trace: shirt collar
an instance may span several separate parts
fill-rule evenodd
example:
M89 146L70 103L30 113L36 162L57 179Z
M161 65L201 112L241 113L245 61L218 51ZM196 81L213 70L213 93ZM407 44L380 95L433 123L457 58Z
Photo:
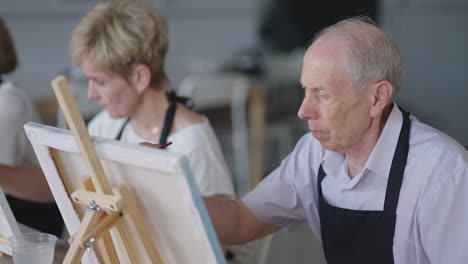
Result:
M381 134L365 165L364 169L368 169L379 175L388 178L393 158L403 121L402 113L394 102L393 107ZM327 175L332 175L336 174L336 171L345 160L345 155L341 153L326 150L325 154L322 160L323 169Z
M371 153L366 163L365 168L371 170L377 174L388 178L399 136L402 127L403 119L402 113L396 104L397 103L393 103L393 107L382 132L377 143Z
M337 171L340 166L345 160L345 155L341 153L340 153L327 150L326 151L322 160L322 165L324 172L328 175L333 175L337 174Z

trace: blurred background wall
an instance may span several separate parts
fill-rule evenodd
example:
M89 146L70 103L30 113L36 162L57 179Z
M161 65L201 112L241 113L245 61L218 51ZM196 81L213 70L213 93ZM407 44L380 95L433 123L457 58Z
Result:
M245 0L151 0L167 18L170 31L170 50L166 62L167 71L174 82L178 82L189 70L199 70L210 67L214 67L224 61L242 47L254 45L256 41L256 28L257 6L255 1ZM49 80L60 73L64 73L72 67L68 54L68 45L72 30L84 14L98 3L104 1L90 0L0 0L0 15L3 16L12 32L18 51L21 65L11 77L35 98L44 98L53 94L49 86Z
M237 71L261 83L265 91L266 111L265 154L265 174L272 170L293 147L298 138L308 131L305 123L295 116L302 97L302 91L298 83L303 55L309 41L317 30L342 18L359 14L366 14L374 17L386 32L399 44L406 59L406 81L397 101L420 119L452 136L465 146L468 146L468 36L468 0L415 0L333 1L282 0L151 0L168 19L170 31L170 50L166 61L167 71L175 87L190 73L216 70L220 68ZM46 100L54 96L48 82L59 74L76 74L68 55L68 42L73 28L84 14L99 1L91 0L0 0L0 12L11 30L19 53L20 66L16 72L6 77L12 79L37 101ZM298 231L291 233L282 232L275 236L267 263L324 263L319 243L308 230L307 226L302 226Z
M399 43L406 60L406 81L397 101L421 120L452 136L465 146L468 146L468 56L468 36L467 32L468 20L468 0L417 0L405 1L383 0L379 20L385 30Z
M316 30L352 13L350 10L358 10L354 14L369 14L375 17L385 30L399 43L406 58L406 83L397 101L423 120L454 137L464 145L468 145L468 123L465 119L468 77L466 73L468 61L468 36L465 32L468 21L468 0L390 0L370 1L340 1L270 0L152 0L169 20L171 45L167 61L167 71L175 85L189 72L212 69L224 63L238 59L242 51L257 49L263 50L262 65L268 81L279 83L298 79L303 49ZM49 98L52 94L48 80L72 69L68 53L68 41L73 28L87 11L99 1L89 0L0 0L0 15L4 17L13 34L19 52L20 68L9 77L36 99ZM378 4L378 9L369 8Z

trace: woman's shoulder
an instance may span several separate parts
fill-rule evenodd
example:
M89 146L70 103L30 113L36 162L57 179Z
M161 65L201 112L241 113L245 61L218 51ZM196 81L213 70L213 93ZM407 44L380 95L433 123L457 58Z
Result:
M24 118L27 119L32 119L32 114L34 107L32 102L25 92L20 89L16 88L11 82L4 82L0 87L0 112L6 114L13 119L19 120Z
M26 94L21 90L17 88L10 82L4 82L0 87L0 100L2 100L2 103L10 105L15 105L19 103L24 104L28 102L29 100Z
M170 135L169 140L173 142L172 149L178 149L183 147L185 154L195 151L199 152L201 148L202 149L210 149L214 147L219 147L219 143L215 133L208 119L203 116L199 116L199 121L191 123L180 130Z
M200 124L204 122L205 121L203 117L197 113L191 110L180 104L178 104L177 107L176 114L173 125L173 133L177 133L187 128L200 123Z

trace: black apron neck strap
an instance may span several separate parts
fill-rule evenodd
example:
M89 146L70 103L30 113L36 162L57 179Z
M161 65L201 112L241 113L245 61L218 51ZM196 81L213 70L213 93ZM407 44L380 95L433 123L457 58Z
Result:
M115 140L120 141L122 137L123 133L124 130L127 124L129 123L130 119L131 118L127 118L121 127L121 128L115 139Z
M395 213L398 204L399 196L403 179L404 171L406 166L409 149L409 142L410 124L409 113L400 107L402 113L403 119L403 123L400 132L396 149L394 155L392 164L390 170L386 191L386 195L384 205L384 211L391 213Z
M193 109L194 105L193 101L189 97L185 97L177 95L175 91L171 90L166 92L166 96L171 104L171 102L174 102L179 103L190 109Z
M398 203L400 191L403 179L404 172L406 165L409 148L409 144L410 122L409 116L410 114L400 107L403 117L403 123L400 132L389 175L386 191L384 206L384 211L391 213L395 213ZM326 174L323 169L322 165L320 165L318 173L318 190L320 194L322 192L321 183L324 178Z
M171 130L175 114L177 103L174 101L170 102L170 104L166 111L163 127L160 138L159 143L161 145L163 145L167 143L167 139ZM123 133L124 130L127 125L130 121L130 118L127 118L121 128L115 139L116 140L121 140Z
M320 184L326 175L326 173L324 172L322 164L321 164L319 168L318 175L318 181L319 185L318 186L321 191L321 184Z
M172 128L173 123L176 109L177 103L181 103L190 109L194 107L194 105L190 98L177 96L175 92L171 90L166 93L169 102L169 106L166 111L163 127L160 138L159 143L161 145L167 144L167 139ZM120 130L115 139L117 140L121 140L123 132L126 126L129 122L131 118L127 118Z
M191 109L195 106L194 105L191 99L187 97L178 96L175 91L171 90L170 90L166 92L166 95L170 104L166 112L163 128L162 130L160 139L159 144L164 145L167 143L167 139L172 128L174 118L177 105L177 103L183 104L187 108Z
M171 130L175 114L177 103L175 102L171 102L167 110L166 111L163 128L161 134L159 142L160 145L164 145L167 143L167 139Z

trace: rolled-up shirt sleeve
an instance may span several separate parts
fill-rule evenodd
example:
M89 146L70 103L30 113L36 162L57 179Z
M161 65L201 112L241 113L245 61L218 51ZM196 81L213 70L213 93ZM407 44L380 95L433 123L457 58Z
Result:
M320 163L320 151L314 147L310 139L310 135L305 135L297 144L293 152L288 155L282 162L280 166L269 175L252 191L243 197L242 201L249 210L259 219L267 223L290 230L307 220L307 210L312 211L316 214L316 202L317 198L315 190L316 181L315 170L313 163ZM311 161L316 159L316 162Z
M305 220L304 210L293 184L290 183L288 177L282 172L282 168L280 167L274 171L251 192L246 195L242 200L248 209L259 219L267 223L280 227L293 228Z

